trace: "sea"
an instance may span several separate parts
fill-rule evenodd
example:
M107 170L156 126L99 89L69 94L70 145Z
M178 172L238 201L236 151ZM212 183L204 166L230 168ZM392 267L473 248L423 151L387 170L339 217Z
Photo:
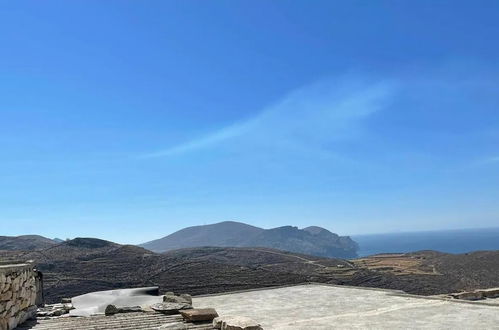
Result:
M456 254L484 250L499 250L499 227L497 228L463 229L455 230L428 231L378 234L360 235L353 235L350 237L359 244L359 249L358 253L360 257L382 253L401 253L425 250L433 250L443 252Z

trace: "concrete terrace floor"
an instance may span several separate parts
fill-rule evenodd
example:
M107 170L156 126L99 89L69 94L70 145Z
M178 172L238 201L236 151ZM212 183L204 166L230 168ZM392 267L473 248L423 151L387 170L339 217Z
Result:
M493 306L477 303L467 303L408 295L395 291L313 284L207 296L194 297L193 303L196 308L214 307L220 315L237 315L249 317L260 322L264 329L389 329L499 329L499 306Z

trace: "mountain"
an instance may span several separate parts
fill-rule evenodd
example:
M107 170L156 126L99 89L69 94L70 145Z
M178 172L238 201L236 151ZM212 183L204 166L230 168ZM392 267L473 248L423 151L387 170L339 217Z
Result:
M287 251L325 257L350 258L357 257L356 253L357 247L356 243L347 237L341 237L322 228L321 231L308 230L290 226L284 226L263 231L248 242L244 242L246 246L250 246L267 247Z
M36 235L25 235L21 236L0 236L0 250L23 250L25 251L42 249L58 244L56 242L48 238L42 236Z
M240 246L241 240L246 241L264 231L263 229L242 223L229 221L214 224L188 227L180 230L165 237L138 245L154 252L164 252L170 250L200 246Z
M352 258L357 256L356 252L358 248L357 244L348 237L341 237L323 228L314 226L301 229L290 226L286 226L270 229L264 229L238 222L228 221L214 224L185 228L163 238L139 245L154 252L163 252L176 249L205 246L224 247L268 247L293 252L326 257Z

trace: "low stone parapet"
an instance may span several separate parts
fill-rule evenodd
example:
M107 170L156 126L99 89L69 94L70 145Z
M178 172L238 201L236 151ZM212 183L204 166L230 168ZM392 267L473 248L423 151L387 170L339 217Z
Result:
M0 263L0 330L9 330L13 329L19 324L36 315L37 309L37 303L42 302L41 274L34 269L32 264L28 263L14 263L5 264Z

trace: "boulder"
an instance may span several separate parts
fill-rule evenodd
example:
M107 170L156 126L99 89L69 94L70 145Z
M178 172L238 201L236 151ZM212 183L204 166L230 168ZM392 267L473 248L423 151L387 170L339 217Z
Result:
M214 318L218 317L218 313L212 308L205 308L201 309L194 309L184 310L180 311L181 315L183 316L184 320L189 322L208 321L212 321Z
M188 303L192 305L192 296L188 294L182 294L181 293L180 298L182 298L188 302Z
M163 298L163 302L178 303L183 303L192 304L192 299L189 300L181 296L169 295L165 295Z
M140 306L124 307L117 307L114 305L108 305L105 310L105 315L107 315L107 316L116 314L121 313L139 312L143 312L143 310Z
M118 308L114 305L111 304L107 306L105 310L105 315L108 316L113 315L118 313Z
M118 308L118 313L122 313L139 312L143 312L144 310L139 306L132 306L130 307L122 307Z
M152 310L165 314L170 315L175 314L179 314L180 310L191 309L193 308L190 304L186 303L165 302L163 303L157 303L150 306Z
M242 316L221 316L223 317L218 317L213 320L213 329L230 330L263 330L260 324L250 318Z

